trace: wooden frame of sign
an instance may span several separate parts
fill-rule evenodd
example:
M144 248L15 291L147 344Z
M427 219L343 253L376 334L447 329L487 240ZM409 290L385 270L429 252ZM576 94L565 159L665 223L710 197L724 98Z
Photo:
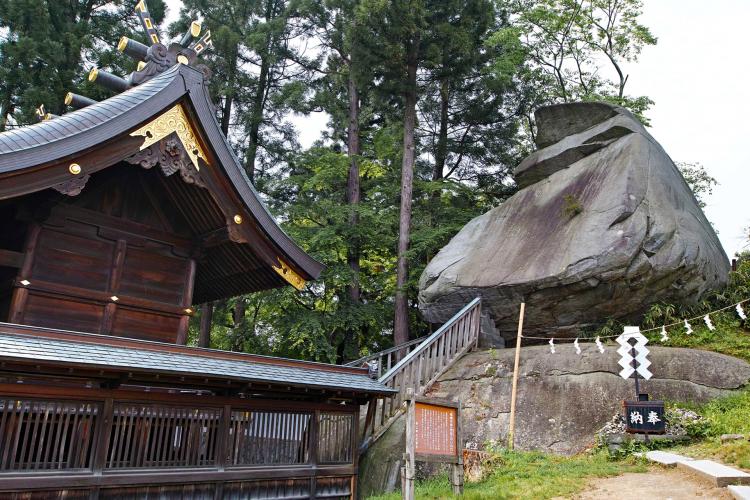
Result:
M401 472L402 482L402 499L411 500L415 499L415 461L446 463L452 464L450 478L454 494L462 494L464 481L462 448L461 403L438 399L415 397L409 394L406 399L407 404L406 423L406 451Z

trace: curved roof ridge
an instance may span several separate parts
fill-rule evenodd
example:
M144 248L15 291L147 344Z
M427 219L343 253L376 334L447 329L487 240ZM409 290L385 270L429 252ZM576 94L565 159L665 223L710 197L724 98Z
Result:
M164 88L169 85L179 72L178 67L175 66L149 81L108 98L85 107L42 122L11 129L0 133L0 155L11 153L15 153L53 142L67 139L96 127L115 117L136 107L145 100L160 92ZM6 168L0 156L0 172L22 168L19 164L14 168Z

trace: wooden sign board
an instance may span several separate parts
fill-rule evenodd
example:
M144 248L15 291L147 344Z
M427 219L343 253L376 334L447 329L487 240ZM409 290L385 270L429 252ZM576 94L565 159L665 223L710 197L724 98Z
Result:
M407 395L406 450L402 472L402 497L407 500L414 500L414 485L415 461L441 462L452 464L450 479L455 494L461 494L463 490L463 464L460 413L461 404L454 402L416 397Z
M457 426L457 418L458 408L420 402L415 403L415 453L419 456L424 455L458 459Z

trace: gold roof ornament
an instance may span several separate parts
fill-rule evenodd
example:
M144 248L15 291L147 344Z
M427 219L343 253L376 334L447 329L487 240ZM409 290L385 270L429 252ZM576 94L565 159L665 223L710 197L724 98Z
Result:
M293 270L279 257L277 257L279 263L279 267L273 266L273 269L286 281L298 290L302 290L306 286L306 281L298 274Z
M131 137L144 136L145 139L139 150L143 150L173 133L177 135L196 169L200 170L198 158L202 158L204 162L208 163L207 155L200 144L197 138L197 134L190 122L181 104L178 103L174 106L150 122L144 125L130 134Z

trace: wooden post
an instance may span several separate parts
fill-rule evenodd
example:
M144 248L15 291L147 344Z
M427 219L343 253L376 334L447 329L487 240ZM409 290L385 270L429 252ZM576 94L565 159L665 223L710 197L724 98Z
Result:
M404 455L404 465L402 469L402 500L415 500L415 441L415 405L414 392L408 388L406 396L408 400L406 419L406 433L405 437L406 445L406 452Z
M515 416L515 411L517 395L517 385L519 370L522 333L525 309L525 303L521 303L518 327L514 366L512 382L510 417L508 439L508 449L512 450L514 446Z
M451 481L453 493L455 495L463 495L464 476L463 453L463 438L461 417L462 413L462 406L459 400L456 412L456 439L457 463L453 463L451 469Z
M214 306L212 302L207 302L201 305L200 332L199 336L198 347L207 348L210 346L210 333L211 329L213 312Z

